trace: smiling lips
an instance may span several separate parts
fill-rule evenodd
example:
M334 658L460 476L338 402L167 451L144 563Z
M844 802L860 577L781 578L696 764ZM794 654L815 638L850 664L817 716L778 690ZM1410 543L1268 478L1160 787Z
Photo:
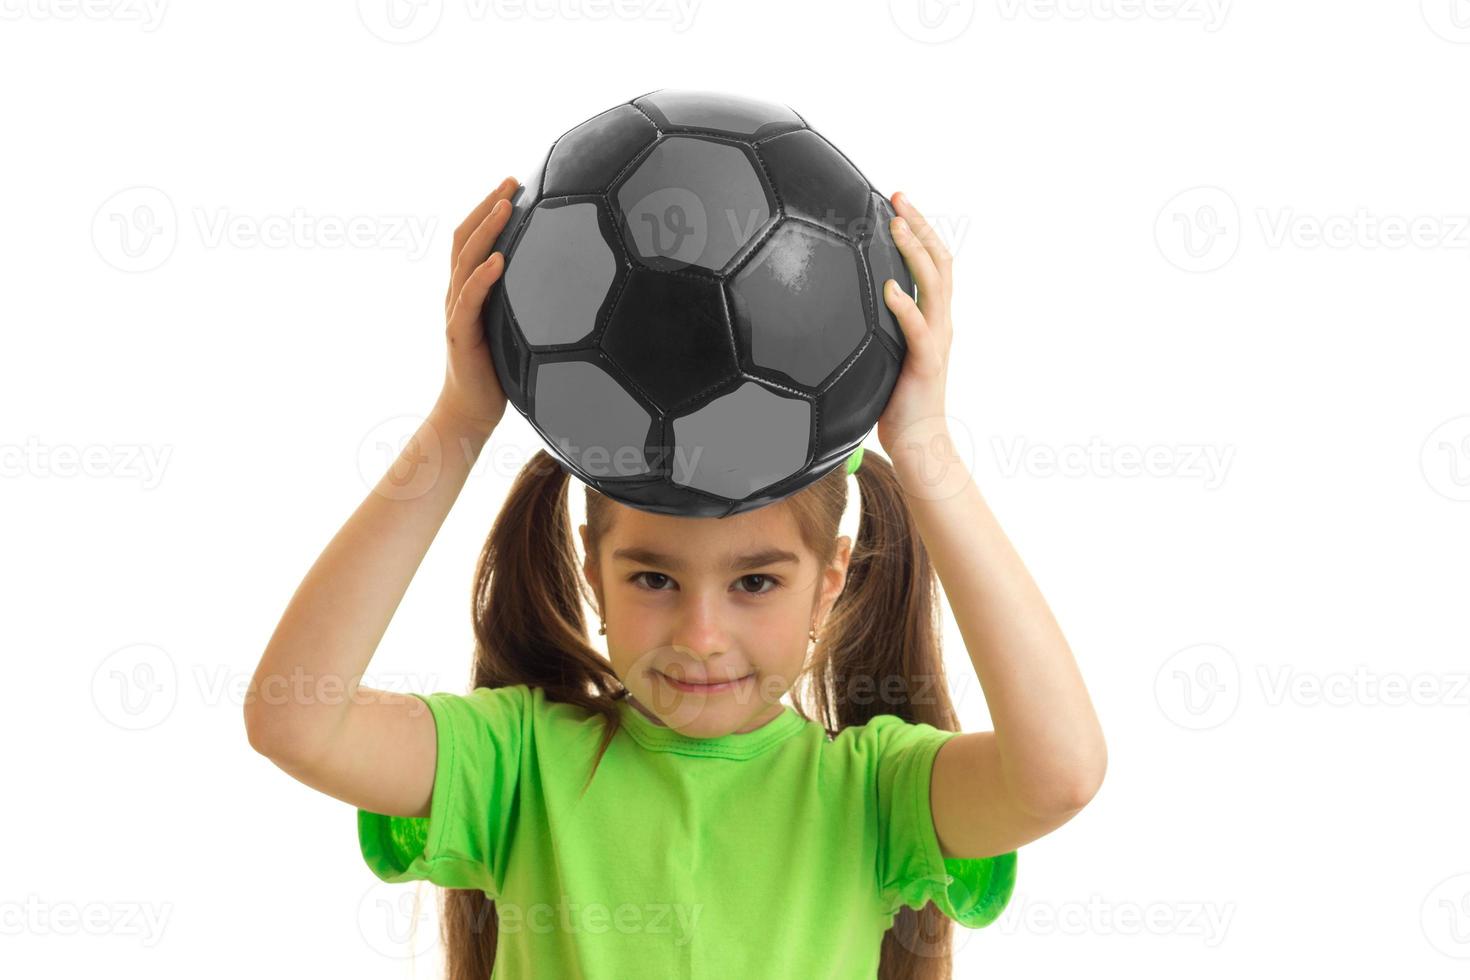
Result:
M663 678L678 690L702 693L716 693L734 688L754 675L747 675L742 677L705 683L680 680L658 671L659 676Z

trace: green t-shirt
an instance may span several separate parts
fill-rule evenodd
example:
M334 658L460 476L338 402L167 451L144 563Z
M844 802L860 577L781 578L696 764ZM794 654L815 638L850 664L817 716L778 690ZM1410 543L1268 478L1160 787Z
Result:
M428 880L444 887L481 890L495 900L500 929L493 980L526 977L659 978L874 978L882 939L901 905L921 910L929 900L959 924L976 929L998 918L1013 892L1016 852L979 860L943 858L929 808L930 773L939 746L957 734L883 714L832 737L791 708L757 730L701 740L656 724L625 700L617 702L623 723L580 799L603 733L602 717L545 698L541 688L514 686L422 695L436 722L438 756L428 817L392 817L358 810L359 844L366 864L385 882Z

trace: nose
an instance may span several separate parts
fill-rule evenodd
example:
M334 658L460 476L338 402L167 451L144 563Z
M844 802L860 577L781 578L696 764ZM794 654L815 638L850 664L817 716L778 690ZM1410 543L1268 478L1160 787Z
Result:
M724 651L729 643L723 616L721 596L690 593L689 599L681 610L673 637L673 643L701 661Z

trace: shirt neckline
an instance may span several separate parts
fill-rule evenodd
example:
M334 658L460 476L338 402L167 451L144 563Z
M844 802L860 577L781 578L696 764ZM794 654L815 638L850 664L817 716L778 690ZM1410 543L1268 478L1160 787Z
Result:
M630 703L626 696L616 700L622 723L630 735L645 749L692 756L734 759L746 759L754 757L788 737L804 726L805 720L787 703L780 715L753 731L706 738L685 735L672 728L652 722Z

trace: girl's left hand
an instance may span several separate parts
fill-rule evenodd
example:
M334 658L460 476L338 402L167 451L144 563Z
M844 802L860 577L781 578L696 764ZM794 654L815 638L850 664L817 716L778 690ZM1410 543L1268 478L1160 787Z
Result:
M901 191L890 198L897 215L890 224L891 236L919 290L917 303L893 278L882 284L885 303L900 323L907 345L907 353L898 379L877 425L878 440L890 459L896 459L911 442L927 442L934 433L946 430L945 393L952 333L950 308L952 287L952 257L938 235Z

